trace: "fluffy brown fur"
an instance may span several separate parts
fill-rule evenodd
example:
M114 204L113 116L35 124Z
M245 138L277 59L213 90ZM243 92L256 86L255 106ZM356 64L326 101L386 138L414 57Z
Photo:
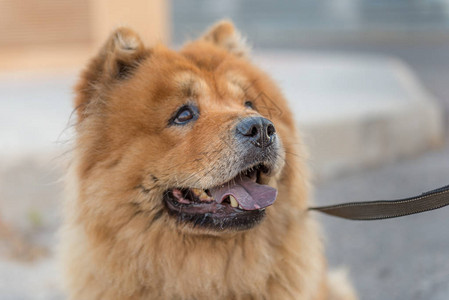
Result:
M76 147L70 170L64 227L61 233L61 252L65 269L66 289L70 299L312 299L354 299L352 290L343 282L344 292L330 291L326 267L320 236L314 222L306 211L308 196L308 178L299 138L292 115L282 94L268 76L249 62L245 45L231 23L222 21L199 39L188 44L177 53L160 45L149 49L143 46L138 36L130 30L122 28L113 33L102 49L85 70L76 89L77 93L75 104L78 114ZM259 224L248 230L214 230L180 221L167 213L162 197L167 188L180 185L206 188L224 181L230 175L239 156L228 142L236 119L260 114L273 122L282 147L272 175L265 180L279 191L276 202L266 209L266 216ZM182 127L166 125L178 106L193 98L202 112L195 124ZM244 108L244 102L250 98L256 109Z

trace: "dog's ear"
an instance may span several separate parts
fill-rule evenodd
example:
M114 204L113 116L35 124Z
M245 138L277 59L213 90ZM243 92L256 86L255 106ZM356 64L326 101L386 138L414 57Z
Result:
M98 98L98 94L110 85L125 80L130 77L142 61L149 55L150 51L145 48L139 36L133 30L126 28L117 28L110 36L97 55L93 58L88 66L84 71L76 88L78 94L75 100L75 105L80 121L86 112L86 108L93 98Z
M210 42L230 52L237 56L241 56L246 57L249 53L249 48L250 48L247 44L246 40L235 28L232 22L228 20L222 20L213 25L201 38L206 41Z
M127 28L120 28L115 30L101 50L99 55L104 57L104 75L108 76L111 79L123 79L130 75L135 68L137 67L139 62L144 58L145 48L139 36L133 31Z

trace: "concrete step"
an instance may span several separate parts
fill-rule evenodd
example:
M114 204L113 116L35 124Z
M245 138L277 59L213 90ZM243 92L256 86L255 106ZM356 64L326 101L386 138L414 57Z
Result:
M275 78L282 88L298 121L311 156L310 165L317 179L327 179L343 173L390 162L394 160L415 155L429 149L442 145L444 137L443 110L421 84L407 65L395 58L382 56L356 55L321 55L309 53L275 52L257 54L255 60L265 70Z

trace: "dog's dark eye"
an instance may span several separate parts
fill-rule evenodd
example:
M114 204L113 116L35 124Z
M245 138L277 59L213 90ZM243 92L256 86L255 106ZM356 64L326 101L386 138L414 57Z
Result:
M170 123L178 125L183 125L189 122L197 117L197 110L196 108L189 105L184 105L186 106L182 106L176 113L175 116L171 119Z
M253 102L249 101L247 101L244 103L245 107L252 109L254 109L254 107Z
M189 110L191 109L185 108L179 113L178 114L175 120L175 123L181 124L185 123L193 118L193 113Z

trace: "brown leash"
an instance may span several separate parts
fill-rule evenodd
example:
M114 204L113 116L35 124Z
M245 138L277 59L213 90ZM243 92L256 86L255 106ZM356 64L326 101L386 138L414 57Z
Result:
M394 218L434 210L449 205L449 185L422 194L414 197L396 200L386 201L378 201L360 202L344 203L330 206L312 207L308 210L318 211L330 215L346 219L355 220L376 220Z

